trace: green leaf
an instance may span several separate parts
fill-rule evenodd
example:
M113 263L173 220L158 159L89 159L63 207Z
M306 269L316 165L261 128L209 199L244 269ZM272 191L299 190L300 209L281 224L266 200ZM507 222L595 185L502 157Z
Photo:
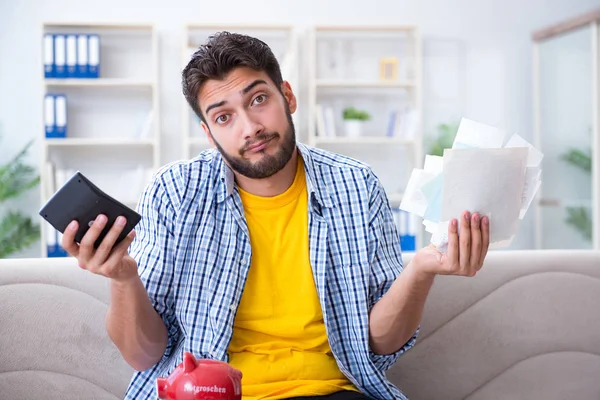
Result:
M592 162L591 157L591 152L589 151L586 153L581 150L577 149L570 149L569 151L561 156L561 159L586 172L591 174L591 166Z
M13 253L19 251L28 247L40 239L40 225L33 223L32 219L18 212L11 211L0 220L0 259L4 258Z
M24 159L29 149L33 142L33 139L7 164L0 166L0 203L8 199L16 197L28 190L38 185L40 181L40 177L37 173L36 169L24 163Z
M0 166L0 203L1 203L11 198L15 198L30 189L36 186L40 183L40 177L35 168L25 163L25 158L34 140L32 140L6 164ZM19 251L28 247L40 239L40 229L39 225L34 223L32 219L18 212L10 211L0 219L0 258L4 258L15 252Z
M348 107L343 110L343 119L346 120L360 120L365 121L370 119L370 115L368 112L359 110L353 107Z
M443 156L444 149L452 148L453 143L458 130L458 124L440 124L437 129L437 135L431 140L429 145L430 149L428 154L438 156Z
M581 234L587 241L591 241L592 237L592 224L591 217L588 212L587 208L583 207L567 207L566 210L568 215L566 221L566 223L574 228L581 233Z

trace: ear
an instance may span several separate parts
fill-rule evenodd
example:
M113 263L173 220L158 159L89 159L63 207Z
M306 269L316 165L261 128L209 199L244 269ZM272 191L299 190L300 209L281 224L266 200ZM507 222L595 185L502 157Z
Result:
M184 358L182 363L183 365L183 372L186 373L190 373L195 370L197 365L195 357L190 353L189 352L185 352L184 354Z
M281 90L286 101L287 101L290 111L292 114L296 111L297 107L297 101L292 89L291 86L288 81L283 81L281 85Z
M215 145L212 136L210 133L210 129L209 128L203 120L201 123L201 126L205 133L208 141L214 149Z

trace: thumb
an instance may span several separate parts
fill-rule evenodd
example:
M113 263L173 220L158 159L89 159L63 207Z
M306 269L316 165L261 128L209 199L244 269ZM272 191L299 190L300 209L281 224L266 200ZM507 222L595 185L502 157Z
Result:
M120 261L124 257L127 252L130 245L133 241L136 235L135 230L132 230L113 250L107 260L107 263L111 263Z
M427 253L428 253L433 257L436 262L441 262L443 254L440 252L434 244L429 244L427 247Z

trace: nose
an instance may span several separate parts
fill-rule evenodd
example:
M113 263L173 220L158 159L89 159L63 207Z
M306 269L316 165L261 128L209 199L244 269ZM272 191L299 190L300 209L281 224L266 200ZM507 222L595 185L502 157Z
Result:
M244 140L250 140L260 133L264 131L264 126L259 122L251 115L248 113L240 113L240 122L242 126L242 133Z

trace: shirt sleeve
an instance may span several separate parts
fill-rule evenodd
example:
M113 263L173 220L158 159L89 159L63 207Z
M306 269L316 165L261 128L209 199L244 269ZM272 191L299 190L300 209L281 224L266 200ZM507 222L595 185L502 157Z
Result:
M175 210L171 196L167 193L162 176L157 174L145 189L139 201L138 210L142 218L135 228L136 236L129 249L129 254L137 261L139 277L145 287L152 305L164 322L168 331L168 343L162 361L170 356L180 337L180 328L176 316L173 288L174 274L174 232Z
M380 182L375 176L371 174L371 192L369 208L369 256L371 263L371 269L369 293L369 313L373 307L389 289L397 277L403 270L399 235L388 199ZM387 370L398 360L399 356L414 346L420 329L420 325L407 343L394 353L386 355L379 355L370 350L370 357L377 369L383 372Z

